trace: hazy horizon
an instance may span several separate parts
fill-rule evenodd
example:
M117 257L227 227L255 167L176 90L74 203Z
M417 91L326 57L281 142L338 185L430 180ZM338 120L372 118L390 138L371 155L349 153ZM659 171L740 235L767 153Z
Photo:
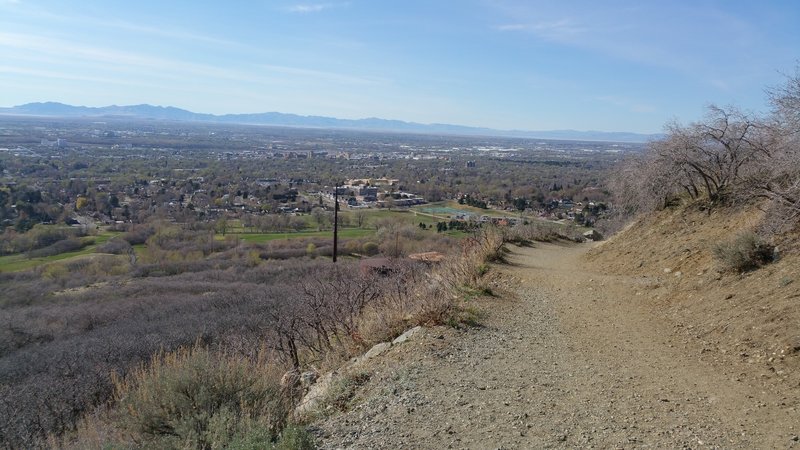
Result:
M646 5L623 1L599 6L587 0L575 3L506 1L432 2L411 1L396 5L365 2L269 2L255 5L197 4L187 2L119 4L91 1L68 5L48 0L0 0L0 81L6 89L0 95L0 104L9 106L49 101L88 106L151 104L216 115L270 112L354 119L374 117L427 124L449 124L505 130L589 130L657 134L668 120L692 121L702 116L705 104L738 105L748 111L764 111L764 87L776 85L797 66L800 8L791 2L776 1L765 3L709 1Z

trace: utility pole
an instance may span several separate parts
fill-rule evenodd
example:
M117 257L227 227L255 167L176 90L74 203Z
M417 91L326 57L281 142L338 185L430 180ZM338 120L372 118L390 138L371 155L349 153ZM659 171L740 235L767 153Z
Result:
M333 242L333 256L332 254L333 263L337 263L338 243L338 213L339 209L338 198L338 186L335 182L334 191L334 219Z

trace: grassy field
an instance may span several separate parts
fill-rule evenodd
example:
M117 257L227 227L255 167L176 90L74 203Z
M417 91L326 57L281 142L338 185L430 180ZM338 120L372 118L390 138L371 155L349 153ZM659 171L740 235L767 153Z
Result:
M332 240L333 232L329 230L325 231L303 231L299 232L267 233L226 234L228 236L234 235L243 241L257 243L283 239L297 239L315 237L330 237ZM340 238L358 238L375 234L375 229L346 228L339 231ZM224 239L220 234L217 238Z
M430 215L418 214L417 210L411 209L398 210L378 209L367 210L367 226L374 228L374 225L381 220L389 218L405 222L411 225L417 225L421 222L427 225L435 225L437 222L445 220L444 218L437 218Z
M362 209L366 214L366 219L363 228L340 228L340 238L358 238L373 235L377 224L381 221L387 219L403 222L409 225L416 226L422 223L430 229L435 228L436 223L451 220L445 215L427 214L412 208L408 209ZM236 235L243 241L257 243L283 239L294 239L316 237L332 237L332 230L319 231L309 230L294 232L255 233L247 232L244 228L238 226L228 229L226 236ZM352 225L355 221L356 210L344 210L339 213ZM445 232L446 235L460 238L468 234L455 230ZM224 239L225 237L217 233L216 239ZM477 208L465 207L480 211L484 211ZM460 207L456 202L450 202ZM310 227L315 228L313 222ZM450 204L442 201L442 204Z
M94 239L94 244L87 246L80 250L62 253L55 255L45 257L29 258L24 253L20 254L8 255L0 257L0 272L9 272L25 270L49 263L89 255L95 253L96 247L106 242L110 239L120 234L119 232L102 231L98 235L85 238L83 239Z
M67 259L91 254L94 253L95 244L81 250L72 252L68 252L46 257L36 258L29 258L24 254L7 255L0 258L0 272L8 272L25 270L48 263Z
M505 216L500 212L480 209L462 205L452 201L435 203L406 209L365 209L359 210L344 208L339 212L345 224L355 227L356 215L360 210L367 214L362 228L369 229L375 229L376 224L384 219L392 219L416 226L422 223L430 227L435 227L436 223L451 220L448 214L424 212L424 208L449 208L463 212L478 215L488 215L494 217ZM240 220L233 219L228 222L226 234L241 234L243 239L256 242L267 240L308 236L315 236L310 233L326 233L312 230L316 230L318 225L310 214L299 215L306 223L307 230L296 232L270 233L253 233L251 229L243 227ZM270 235L270 238L261 239L244 237L255 235Z
M413 226L418 226L421 222L428 227L428 232L435 232L434 228L437 222L450 221L446 215L427 214L413 208L401 210L373 209L364 210L367 214L365 223L363 228L341 228L339 234L341 239L352 239L373 236L376 232L376 224L385 219L400 221ZM24 253L4 256L0 256L0 272L9 272L26 270L50 263L75 258L85 257L96 253L97 247L121 233L101 230L100 234L86 238L94 239L94 243L80 250L44 257L30 258ZM312 229L296 232L250 233L244 228L238 220L231 220L225 235L217 234L214 238L223 240L229 236L236 236L244 242L257 243L286 239L319 238L332 238L332 230L317 231ZM436 204L430 204L436 207L449 207L470 212L486 212L486 210L459 205L455 202L441 202ZM135 245L134 249L140 258L147 255L147 245ZM344 216L348 216L349 223L355 223L355 210L345 210L340 213ZM454 230L443 233L449 236L459 238L466 236L464 232ZM311 215L308 219L311 226Z
M411 208L412 211L416 211L423 214L429 214L436 217L440 217L443 220L449 220L450 216L463 213L474 215L478 217L485 215L491 217L519 217L519 213L510 211L500 211L489 209L483 209L460 204L456 201L445 201L416 206Z

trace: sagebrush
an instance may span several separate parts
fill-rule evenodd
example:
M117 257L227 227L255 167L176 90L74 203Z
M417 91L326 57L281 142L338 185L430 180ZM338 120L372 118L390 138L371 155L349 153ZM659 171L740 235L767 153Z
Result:
M713 247L713 252L716 259L724 270L738 272L743 272L756 269L772 261L774 253L774 247L754 233L750 232L744 232L727 241L720 242Z

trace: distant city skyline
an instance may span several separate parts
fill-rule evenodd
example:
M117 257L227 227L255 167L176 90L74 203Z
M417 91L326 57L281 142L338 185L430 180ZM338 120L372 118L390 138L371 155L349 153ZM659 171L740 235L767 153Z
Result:
M687 122L701 118L706 104L735 105L754 112L767 110L765 88L782 83L783 74L793 74L800 58L800 4L792 1L575 2L504 0L369 2L365 0L318 2L269 1L257 2L137 2L26 0L0 0L0 107L48 101L89 106L153 104L212 114L276 112L355 119L377 117L422 123L444 123L504 130L544 130L563 129L659 133L667 120Z

